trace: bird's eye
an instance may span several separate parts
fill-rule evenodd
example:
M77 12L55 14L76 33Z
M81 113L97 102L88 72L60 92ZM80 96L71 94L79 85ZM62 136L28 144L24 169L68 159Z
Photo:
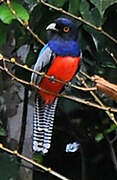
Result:
M67 26L66 25L63 29L64 32L69 32L70 30L71 29Z

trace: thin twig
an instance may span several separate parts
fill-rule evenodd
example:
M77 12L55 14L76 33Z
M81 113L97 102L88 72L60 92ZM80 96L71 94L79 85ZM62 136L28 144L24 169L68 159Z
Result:
M68 12L61 8L59 8L46 2L43 0L37 0L37 2L39 2L48 7L60 12L63 14L67 15L85 24L99 32L107 37L114 42L117 43L117 40L109 34L102 29L102 27L98 26L100 27L98 27L92 24L86 20L81 17L75 16L77 15L72 14L69 12Z
M105 50L112 58L117 65L117 59L114 54L114 53L111 52L107 49L105 49Z
M13 79L11 80L16 80L16 81L21 83L25 85L28 85L34 87L39 90L49 94L51 94L55 96L62 97L60 98L65 98L73 101L76 102L84 104L90 106L106 111L109 110L107 111L113 112L117 112L117 109L109 107L104 106L104 107L99 105L83 99L72 96L71 96L64 94L56 94L55 92L49 91L40 87L38 87L40 86L33 83L29 82L28 82L19 78L18 78L9 71L6 65L5 60L3 62L4 67L4 71L6 71L6 73Z
M43 45L45 45L44 41L43 41L39 38L37 34L34 33L28 24L28 21L24 21L26 22L22 21L22 20L17 14L13 8L11 6L10 0L6 2L4 1L3 1L6 6L8 7L11 12L20 23L22 26L23 24L23 28L24 27L31 33L29 34L33 34L32 35L37 41Z
M0 54L0 60L4 60L3 61L4 68L2 70L6 71L6 73L13 79L11 80L16 80L18 82L22 83L22 84L34 87L39 90L49 94L51 94L55 96L62 97L60 98L65 98L73 101L76 102L90 106L106 111L109 110L107 111L113 112L117 112L117 109L105 106L104 107L99 105L83 99L72 96L71 96L64 94L57 94L54 92L49 91L40 87L38 86L40 85L37 85L31 82L28 82L19 78L18 78L9 71L7 67L5 61L6 63L6 61L5 57L4 59L2 55L2 58ZM25 67L27 71L28 70L30 69ZM33 72L32 68L31 71ZM24 68L24 66L22 67Z
M71 13L66 11L61 8L57 8L57 7L52 5L48 3L43 0L37 0L37 2L39 2L46 6L47 6L66 15L67 15L85 24L96 30L104 35L114 42L117 43L117 40L109 34L103 30L101 26L98 27L92 24L81 17L75 16L76 15L72 14ZM4 4L8 7L11 12L22 25L32 34L35 39L43 45L45 45L45 43L39 38L37 34L34 33L30 27L29 28L28 22L23 22L16 13L14 9L12 8L10 4L10 0L6 2L3 0Z
M117 174L117 159L116 154L114 149L112 139L111 141L106 133L104 133L105 139L107 140L110 150L110 154L112 161L114 165L114 168ZM116 137L116 139L117 140L117 135L114 136L116 136L114 139L115 140Z
M5 61L9 63L13 63L17 66L29 71L34 73L40 76L41 76L45 77L49 79L52 77L46 74L44 73L46 72L41 72L33 70L33 69L28 67L27 65L23 65L19 63L13 58L14 60L14 62L12 62L12 57L10 61L8 58L3 57L3 56L1 53L0 56L1 58L0 59L2 62L4 58L4 62ZM88 91L93 90L91 91L96 90L98 89L95 87L86 88L77 86L71 83L70 82L70 87L77 89L77 90ZM65 85L66 86L69 84L67 83L66 82L56 78L55 77L54 81Z
M103 103L93 91L89 91L91 95L92 95L95 100L100 106L105 108L106 107ZM113 113L108 110L105 111L108 116L116 125L117 127L117 122L115 118ZM90 87L86 84L84 78L83 80L77 76L78 79L81 80L85 87L87 88ZM91 79L91 78L86 75L87 77ZM85 75L85 73L81 73L84 75Z
M40 168L45 171L49 173L49 174L53 174L52 175L57 177L62 180L71 180L58 173L54 171L50 168L48 168L34 161L33 160L26 157L18 153L18 151L16 150L13 151L5 147L1 144L0 145L0 149L1 149L6 152L16 156L30 163L31 164L32 164L37 167Z
M110 141L111 145L112 144L116 141L117 141L117 129L115 132L115 137L111 140Z

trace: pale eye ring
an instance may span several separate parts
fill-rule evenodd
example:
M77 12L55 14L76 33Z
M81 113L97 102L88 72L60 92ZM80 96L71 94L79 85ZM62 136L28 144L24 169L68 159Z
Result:
M67 33L68 32L70 31L70 27L66 26L63 28L63 31Z

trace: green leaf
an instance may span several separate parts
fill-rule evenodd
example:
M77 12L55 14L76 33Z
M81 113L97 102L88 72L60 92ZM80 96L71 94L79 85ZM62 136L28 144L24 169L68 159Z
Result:
M114 124L112 124L108 130L107 128L105 132L107 133L110 133L116 130L117 128L117 126Z
M2 22L6 24L10 24L12 21L13 20L17 18L11 13L11 12L8 7L3 4L0 6L0 18ZM29 15L27 11L21 4L14 2L13 3L12 1L11 6L16 13L18 17L25 21L27 21L29 19Z
M43 162L43 156L38 153L34 153L33 156L33 160L40 164L41 163Z
M82 0L81 4L80 5L80 12L84 19L93 24L97 26L100 26L102 22L100 14L97 8L92 8L90 11L90 6L88 2L84 0Z
M103 64L102 67L110 68L115 69L117 69L116 65L114 64Z
M102 133L98 133L95 138L95 139L97 142L101 141L104 137Z
M11 6L15 11L18 17L25 21L28 21L29 19L29 13L27 11L21 4L17 3L13 2L15 3L11 3Z
M5 129L4 128L0 128L0 136L6 136L7 135Z
M80 10L80 6L81 0L69 0L69 10L67 10L71 13L76 14L78 15Z
M62 7L66 1L67 0L48 0L48 4L49 3L53 5L58 7Z
M117 0L90 0L95 6L95 8L96 6L99 11L102 18L103 17L104 13L107 8L115 3L117 3Z
M1 21L7 24L10 24L11 23L14 18L15 20L15 18L10 11L6 6L2 4L0 7L0 17Z

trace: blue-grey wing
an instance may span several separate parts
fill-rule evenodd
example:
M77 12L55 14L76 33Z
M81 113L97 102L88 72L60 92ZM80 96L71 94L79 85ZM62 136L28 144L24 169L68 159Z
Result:
M51 62L55 55L51 49L49 47L47 43L42 49L39 54L39 55L37 59L37 61L34 67L34 71L38 71L39 72L40 71ZM32 82L36 84L37 82L38 84L41 78L39 75L33 72L31 78L31 82Z

